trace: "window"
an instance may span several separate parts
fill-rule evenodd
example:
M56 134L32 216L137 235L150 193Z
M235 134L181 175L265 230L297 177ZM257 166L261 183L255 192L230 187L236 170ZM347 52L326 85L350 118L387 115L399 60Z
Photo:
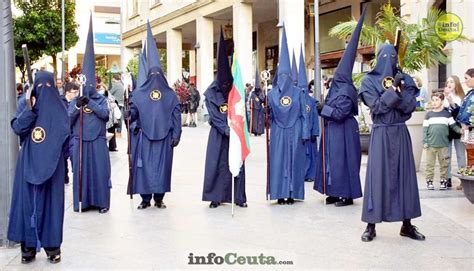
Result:
M128 1L128 16L130 17L134 17L138 15L138 8L139 0L131 0L133 1Z

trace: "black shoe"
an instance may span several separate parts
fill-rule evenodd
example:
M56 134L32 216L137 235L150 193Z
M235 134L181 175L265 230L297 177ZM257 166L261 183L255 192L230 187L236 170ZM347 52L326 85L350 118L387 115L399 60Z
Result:
M117 152L119 150L117 149L109 149L109 152Z
M181 126L183 127L187 127L190 126L186 123L185 123Z
M165 203L161 200L156 202L155 202L154 206L160 209L166 209L166 207Z
M352 205L353 203L353 199L351 198L341 198L340 201L336 202L335 205L336 207L340 207Z
M282 199L278 199L277 202L279 205L282 205L286 204L286 203L285 199L281 198Z
M364 242L369 242L373 240L376 236L375 225L373 227L369 225L368 225L365 230L361 237L361 240Z
M138 207L136 208L141 209L145 209L151 206L150 202L142 201Z
M209 208L216 208L221 204L218 202L212 201L209 206Z
M446 183L448 188L451 188L452 187L452 183L451 178L448 178Z
M408 237L412 239L421 241L425 240L425 236L418 231L417 227L412 225L406 226L403 225L401 228L400 233L401 236Z
M107 213L109 210L109 208L100 208L98 212L102 214Z
M66 174L64 183L67 184L69 184L69 178L67 174Z
M288 198L286 202L288 205L293 205L295 201L294 200L293 198Z
M35 260L35 256L23 256L21 260L21 263L24 264L28 264L34 261Z
M249 205L245 202L243 203L236 203L236 205L242 208L247 208L248 206Z
M315 181L309 178L307 178L306 180L305 178L305 182L312 182Z
M60 262L61 260L61 256L60 254L56 254L56 255L49 256L48 259L50 263L55 264Z
M328 196L326 199L326 204L333 204L341 200L340 199L339 197Z

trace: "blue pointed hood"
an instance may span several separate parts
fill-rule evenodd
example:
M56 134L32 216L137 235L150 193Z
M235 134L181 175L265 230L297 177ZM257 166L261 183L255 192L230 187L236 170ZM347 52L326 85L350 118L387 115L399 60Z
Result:
M292 61L291 72L291 77L295 85L297 85L298 81L298 71L297 67L295 53L293 49Z
M148 65L149 71L150 72L155 71L158 69L162 69L161 63L160 60L160 56L157 48L155 39L154 39L149 21L147 23L147 29L146 50L146 57Z
M132 103L135 104L138 110L141 129L147 138L151 140L162 140L169 134L172 123L172 115L176 107L179 103L176 93L169 85L163 73L155 40L154 40L149 22L148 21L147 26L146 61L141 62L147 63L148 72L145 82L139 85L132 97ZM142 60L144 56L142 54Z
M300 56L299 69L297 86L301 89L306 93L308 93L308 83L306 75L305 60L303 54L303 47L301 44L301 51Z
M148 67L146 55L146 42L145 44L142 53L140 53L139 58L139 63L137 79L137 87L140 87L146 81L148 73Z
M219 88L219 90L224 96L227 101L227 98L232 86L233 80L232 74L229 62L223 34L222 27L220 33L220 38L218 47L217 64L217 69L216 82Z
M49 180L56 171L58 164L64 161L59 161L61 156L63 145L70 132L69 120L66 108L55 85L54 77L52 73L44 71L37 72L34 80L33 89L36 99L36 103L33 109L37 116L35 121L33 130L23 145L21 158L24 164L24 171L22 174L27 182L33 184L41 184Z
M280 51L279 62L277 72L277 84L280 88L284 88L286 84L292 82L291 75L291 67L288 47L285 27L283 24L283 30L281 42L280 48L281 47Z
M92 15L91 13L87 39L82 68L82 72L86 77L86 82L83 89L84 95L92 99L97 99L101 97L96 90L96 81L95 62L94 41L93 32L93 28Z
M353 83L352 76L352 72L357 52L359 41L360 34L362 29L366 11L366 8L364 8L354 31L334 74L332 83L330 88L325 102L329 104L333 101L340 96L346 96L350 98L353 102L353 106L352 113L357 116L358 112L358 92Z

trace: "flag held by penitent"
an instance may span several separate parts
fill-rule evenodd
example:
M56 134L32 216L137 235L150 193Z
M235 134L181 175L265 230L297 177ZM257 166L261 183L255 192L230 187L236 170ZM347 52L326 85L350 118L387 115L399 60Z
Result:
M228 121L230 129L229 156L229 169L233 176L235 177L239 175L240 169L243 163L250 152L249 134L246 120L245 91L240 69L238 61L235 54L234 54L232 67L233 85L228 98Z

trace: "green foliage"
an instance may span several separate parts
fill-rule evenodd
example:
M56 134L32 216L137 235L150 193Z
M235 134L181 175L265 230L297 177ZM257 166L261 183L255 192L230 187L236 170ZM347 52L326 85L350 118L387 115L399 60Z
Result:
M50 55L55 59L57 53L62 52L62 39L61 35L62 29L61 4L61 0L33 0L29 1L15 0L16 6L23 11L23 15L13 19L15 47L15 57L16 63L20 70L24 70L24 63L21 48L21 44L28 44L30 60L32 63L38 60L44 55ZM76 32L77 26L75 22L75 3L71 0L65 0L65 49L67 50L76 44L78 40L78 36Z
M131 72L135 79L136 77L137 79L138 74L139 60L138 56L133 57L135 58L130 59L127 65L127 69Z
M109 83L108 76L108 71L106 67L104 66L100 66L96 67L96 76L97 76L101 79L102 83L108 87Z
M395 35L397 27L401 29L402 33L400 41L399 52L399 63L406 73L412 73L423 68L428 68L437 63L447 63L448 59L443 50L446 42L439 37L435 31L435 24L437 19L446 12L433 8L430 9L426 17L422 19L420 23L416 24L410 24L406 22L404 18L399 16L399 10L389 4L385 4L377 14L375 26L370 26L364 25L361 33L360 42L362 46L373 46L377 47L387 41L393 44L395 40ZM356 21L341 22L330 30L329 35L340 39L344 39L353 32L357 23ZM469 41L464 35L457 40L462 42Z

